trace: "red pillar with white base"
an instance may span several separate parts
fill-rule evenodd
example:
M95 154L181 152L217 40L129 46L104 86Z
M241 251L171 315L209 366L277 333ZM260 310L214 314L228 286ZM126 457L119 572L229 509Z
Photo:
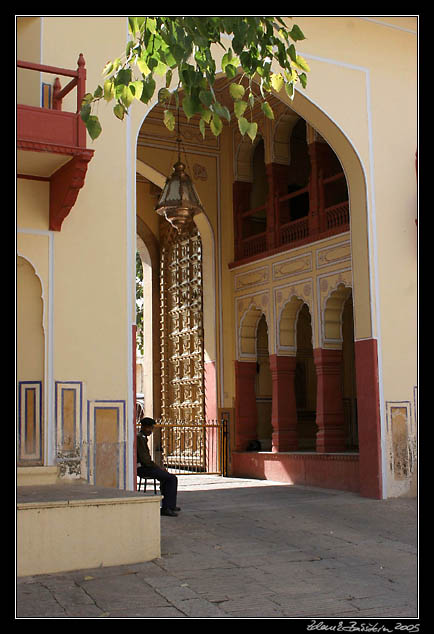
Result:
M332 453L345 451L345 434L342 383L342 350L314 349L314 359L317 376L317 401L316 422L318 429L316 440L316 451L320 453Z
M298 447L297 430L297 418L294 381L295 377L296 358L292 356L286 356L270 355L269 359L272 378L272 452L296 451Z

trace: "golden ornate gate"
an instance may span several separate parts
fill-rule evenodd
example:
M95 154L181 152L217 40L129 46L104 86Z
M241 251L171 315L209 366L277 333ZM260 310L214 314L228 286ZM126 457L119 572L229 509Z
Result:
M162 238L160 285L161 337L161 386L162 390L161 419L167 423L177 423L177 431L164 439L165 429L160 430L162 434L161 443L166 447L165 458L167 466L174 462L181 467L184 461L186 468L193 466L198 470L206 468L203 448L206 441L206 435L202 424L205 417L204 382L204 350L202 296L202 247L200 235L194 223L185 232L179 233L167 223L161 224ZM189 427L182 430L179 425L180 421Z

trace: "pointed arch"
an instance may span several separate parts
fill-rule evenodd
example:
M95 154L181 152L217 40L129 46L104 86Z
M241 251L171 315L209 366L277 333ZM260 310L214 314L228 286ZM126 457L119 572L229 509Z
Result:
M44 318L42 283L33 266L27 258L18 255L17 260L17 330L19 334L17 346L18 418L17 422L18 428L18 464L22 466L37 465L42 465L44 461L44 421L42 400L44 391L45 377L45 336L43 324Z
M297 321L299 312L306 301L296 295L292 295L290 299L286 302L281 311L278 323L278 346L279 354L287 354L292 356L296 354L296 341Z
M241 137L237 147L236 146L234 161L234 180L239 181L253 183L253 159L256 148L260 142L264 141L262 135L258 133L253 143L247 138Z
M343 340L342 327L342 316L345 304L352 292L352 289L343 283L339 283L337 287L328 296L325 302L323 310L322 329L323 342L326 347L330 348L341 349Z
M239 342L240 358L250 358L256 361L257 351L257 330L260 319L264 315L266 323L267 321L267 317L262 309L256 306L254 302L251 303L240 319L239 336Z
M286 165L289 165L291 159L290 148L290 138L293 130L296 124L299 120L299 116L292 110L288 109L279 116L274 127L272 146L272 158L273 162Z

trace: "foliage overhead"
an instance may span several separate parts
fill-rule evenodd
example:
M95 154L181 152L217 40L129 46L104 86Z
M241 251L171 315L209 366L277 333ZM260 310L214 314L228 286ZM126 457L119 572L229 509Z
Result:
M167 17L136 16L128 18L130 40L121 56L107 63L103 71L103 84L84 96L80 114L92 139L97 139L102 129L97 115L93 113L93 105L102 100L114 103L113 112L118 119L123 120L134 100L147 104L153 97L157 86L155 77L165 78L164 85L158 92L158 100L164 107L164 123L169 130L174 130L176 123L174 108L181 107L188 119L197 116L201 133L205 137L207 125L216 137L221 133L224 121L230 121L233 114L237 120L240 132L255 140L258 125L252 120L252 108L258 101L266 118L275 118L267 97L273 90L278 93L283 89L292 100L297 81L305 88L307 81L308 64L296 51L294 43L306 38L297 24L289 30L281 17L228 16L218 17L201 16ZM213 88L218 72L211 48L214 44L224 50L220 68L231 82L229 89L233 102L233 113L218 100ZM278 63L279 73L272 69L273 61Z

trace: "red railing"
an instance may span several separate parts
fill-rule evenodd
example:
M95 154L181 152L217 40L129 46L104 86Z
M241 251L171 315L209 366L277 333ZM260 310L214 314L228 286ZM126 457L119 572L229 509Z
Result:
M318 220L316 225L311 222L311 212L308 201L301 199L309 195L310 191L309 186L292 193L276 198L273 209L275 224L274 235L272 239L275 249L290 244L294 245L301 244L347 230L349 223L349 200L325 208L325 195L327 186L337 183L344 178L344 174L340 173L319 181L319 208L317 214ZM267 217L264 230L252 235L245 221L259 212L267 209L267 205L242 212L238 218L239 225L238 234L240 238L238 259L252 257L270 250L269 222ZM285 221L292 215L291 204L299 205L298 211L304 210L305 215L295 220Z
M56 75L53 85L53 94L52 109L40 108L19 104L17 108L17 127L18 139L31 139L41 142L62 143L82 148L86 148L86 129L80 117L81 103L85 93L86 73L84 56L80 54L77 63L77 69L74 70L17 60L17 68ZM76 113L62 112L62 101L75 87L77 91L76 98ZM62 89L59 76L72 77L71 81ZM53 119L53 110L58 112L60 116Z
M303 240L309 236L309 229L308 218L306 217L285 224L280 226L279 237L279 244L286 244Z
M58 110L62 110L62 99L72 90L77 86L77 105L76 112L79 113L81 106L81 102L85 93L85 86L86 74L84 57L80 53L77 63L77 70L66 69L62 68L18 60L17 67L30 70L69 77L73 78L62 90L59 77L57 76L54 82L53 99L53 109Z
M347 201L331 207L330 207L325 210L326 225L326 229L329 230L345 225L349 223L349 205L348 201Z

